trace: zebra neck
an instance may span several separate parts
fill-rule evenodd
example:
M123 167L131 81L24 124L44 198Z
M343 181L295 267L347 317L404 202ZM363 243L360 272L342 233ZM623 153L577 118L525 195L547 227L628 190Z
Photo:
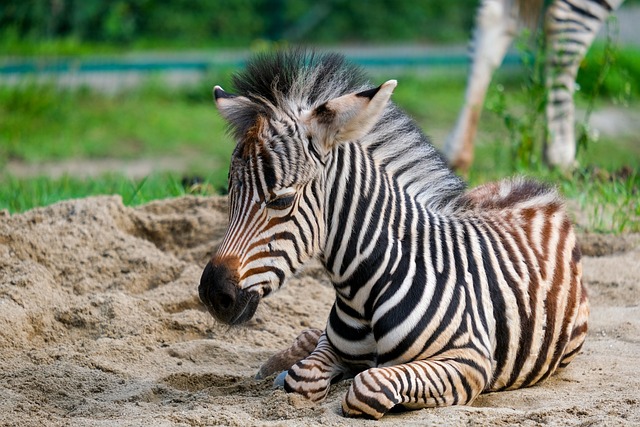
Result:
M377 167L367 153L354 145L347 144L332 161L331 173L327 175L326 226L327 234L323 262L341 299L364 315L372 307L376 296L384 292L391 278L399 271L410 268L408 255L417 243L415 234L428 225L427 208L418 204L384 169Z

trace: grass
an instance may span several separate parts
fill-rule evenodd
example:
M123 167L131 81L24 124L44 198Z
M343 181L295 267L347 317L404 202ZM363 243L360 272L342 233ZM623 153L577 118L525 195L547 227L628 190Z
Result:
M220 194L221 190L213 187L210 183L217 179L205 178L200 183L173 173L166 174L154 174L139 180L134 180L118 174L109 174L90 179L84 179L76 178L66 175L60 178L54 179L43 176L25 179L20 179L9 176L4 178L0 191L1 208L7 209L11 212L22 212L38 206L45 206L63 200L86 197L92 195L103 195L116 194L121 196L125 205L137 205L147 203L153 200L190 195L207 195Z
M211 100L211 88L203 88L194 100L193 88L180 91L162 87L158 81L152 80L143 87L130 92L109 96L83 89L75 90L60 90L50 85L24 84L14 88L0 87L0 135L1 140L0 155L4 158L19 159L28 162L74 158L133 158L158 154L175 155L184 154L185 147L199 156L215 157L228 152L228 140L219 138L224 134L224 125Z
M637 169L624 168L612 174L603 169L580 170L571 177L558 180L561 190L571 200L576 201L581 211L588 219L588 231L606 233L640 232L640 175Z
M116 95L100 94L86 89L61 90L49 85L28 83L12 88L0 87L0 166L4 169L9 159L31 164L72 159L128 159L175 156L189 159L188 170L169 173L155 173L141 180L133 180L115 172L94 178L79 178L68 176L52 178L46 176L21 178L0 172L0 209L20 212L66 199L101 194L121 194L126 205L142 204L154 199L193 194L214 194L224 191L229 160L234 145L225 132L225 126L216 111L211 98L211 88L215 83L228 87L230 71L224 70L217 75L207 76L202 83L173 90L154 78L141 87ZM613 139L604 137L590 143L579 155L581 167L575 174L567 175L537 165L524 167L514 162L512 136L504 124L504 116L484 110L476 148L476 161L469 177L470 184L474 185L516 173L529 175L554 183L589 216L588 229L601 232L617 232L640 231L640 209L638 193L640 186L640 149L634 136ZM390 78L398 78L399 84L393 100L408 111L439 146L455 121L464 93L464 69L453 74L443 71L430 72L428 76L415 72L372 74L372 82L379 83ZM527 112L527 93L522 86L522 77L506 73L491 88L487 104L504 95L510 102L508 108L515 117L519 111ZM640 110L637 99L628 96L627 108ZM609 98L598 98L595 109L613 103ZM193 178L202 181L202 185L191 186L189 182ZM579 107L587 104L579 99Z

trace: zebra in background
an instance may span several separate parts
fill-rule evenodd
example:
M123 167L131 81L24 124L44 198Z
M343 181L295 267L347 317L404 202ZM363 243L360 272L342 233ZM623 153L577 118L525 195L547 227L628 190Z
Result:
M473 37L472 65L469 74L464 104L454 128L445 143L444 152L452 167L466 174L473 161L473 146L480 116L488 86L495 70L500 65L520 26L525 25L532 27L536 25L546 3L543 29L547 55L545 66L547 97L545 112L547 128L544 157L549 165L562 168L570 168L575 165L576 143L574 126L575 116L574 96L576 75L580 64L605 19L622 4L624 0L554 0L549 2L541 0L482 0L478 10Z
M311 258L318 257L326 269L337 293L325 331L305 332L288 353L296 361L283 380L285 389L317 402L326 398L331 383L343 378L355 377L341 405L345 416L378 419L393 407L417 408L470 403L483 391L505 390L534 385L571 361L581 348L587 330L588 300L581 282L580 254L571 224L554 189L526 180L508 180L465 191L462 181L452 173L413 121L389 100L397 82L391 80L372 90L359 70L337 54L316 55L298 49L255 57L234 80L237 96L216 87L213 92L219 112L228 121L237 142L229 173L230 225L220 247L204 269L199 288L199 297L216 320L235 325L252 318L261 299L279 288ZM267 376L277 363L259 373Z

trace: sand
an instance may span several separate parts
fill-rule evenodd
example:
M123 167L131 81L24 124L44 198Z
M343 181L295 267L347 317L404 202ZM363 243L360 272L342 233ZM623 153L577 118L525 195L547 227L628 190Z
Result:
M63 202L14 216L0 211L0 424L22 426L132 426L277 425L296 426L319 425L553 425L640 425L640 236L584 236L584 275L592 297L591 327L583 352L568 368L541 385L523 390L482 395L472 406L428 409L386 416L380 421L347 420L340 415L340 402L349 382L335 385L324 403L315 405L272 387L273 376L258 381L253 378L264 360L287 345L306 327L323 328L333 299L333 291L319 266L314 264L284 289L262 301L254 319L245 326L232 328L217 324L198 301L197 289L202 269L225 231L227 202L224 197L204 198L188 197L156 202L137 208L124 207L119 197L107 196Z

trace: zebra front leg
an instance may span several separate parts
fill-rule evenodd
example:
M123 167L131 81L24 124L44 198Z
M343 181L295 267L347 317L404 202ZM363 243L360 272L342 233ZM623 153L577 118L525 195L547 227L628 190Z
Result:
M490 378L490 360L479 361L463 358L459 360L422 360L394 366L369 369L358 374L354 380L343 400L342 406L343 414L348 417L379 419L397 404L409 409L413 409L471 403L484 389Z
M299 394L312 401L317 402L324 400L328 394L331 383L336 378L340 377L348 371L340 356L337 354L324 333L321 335L316 348L308 357L298 362L290 368L284 380L284 385L285 391Z
M263 379L272 374L278 372L288 369L296 363L310 355L316 347L319 339L323 332L318 329L307 329L302 332L294 341L290 347L275 354L266 361L261 367L255 377L257 379Z

